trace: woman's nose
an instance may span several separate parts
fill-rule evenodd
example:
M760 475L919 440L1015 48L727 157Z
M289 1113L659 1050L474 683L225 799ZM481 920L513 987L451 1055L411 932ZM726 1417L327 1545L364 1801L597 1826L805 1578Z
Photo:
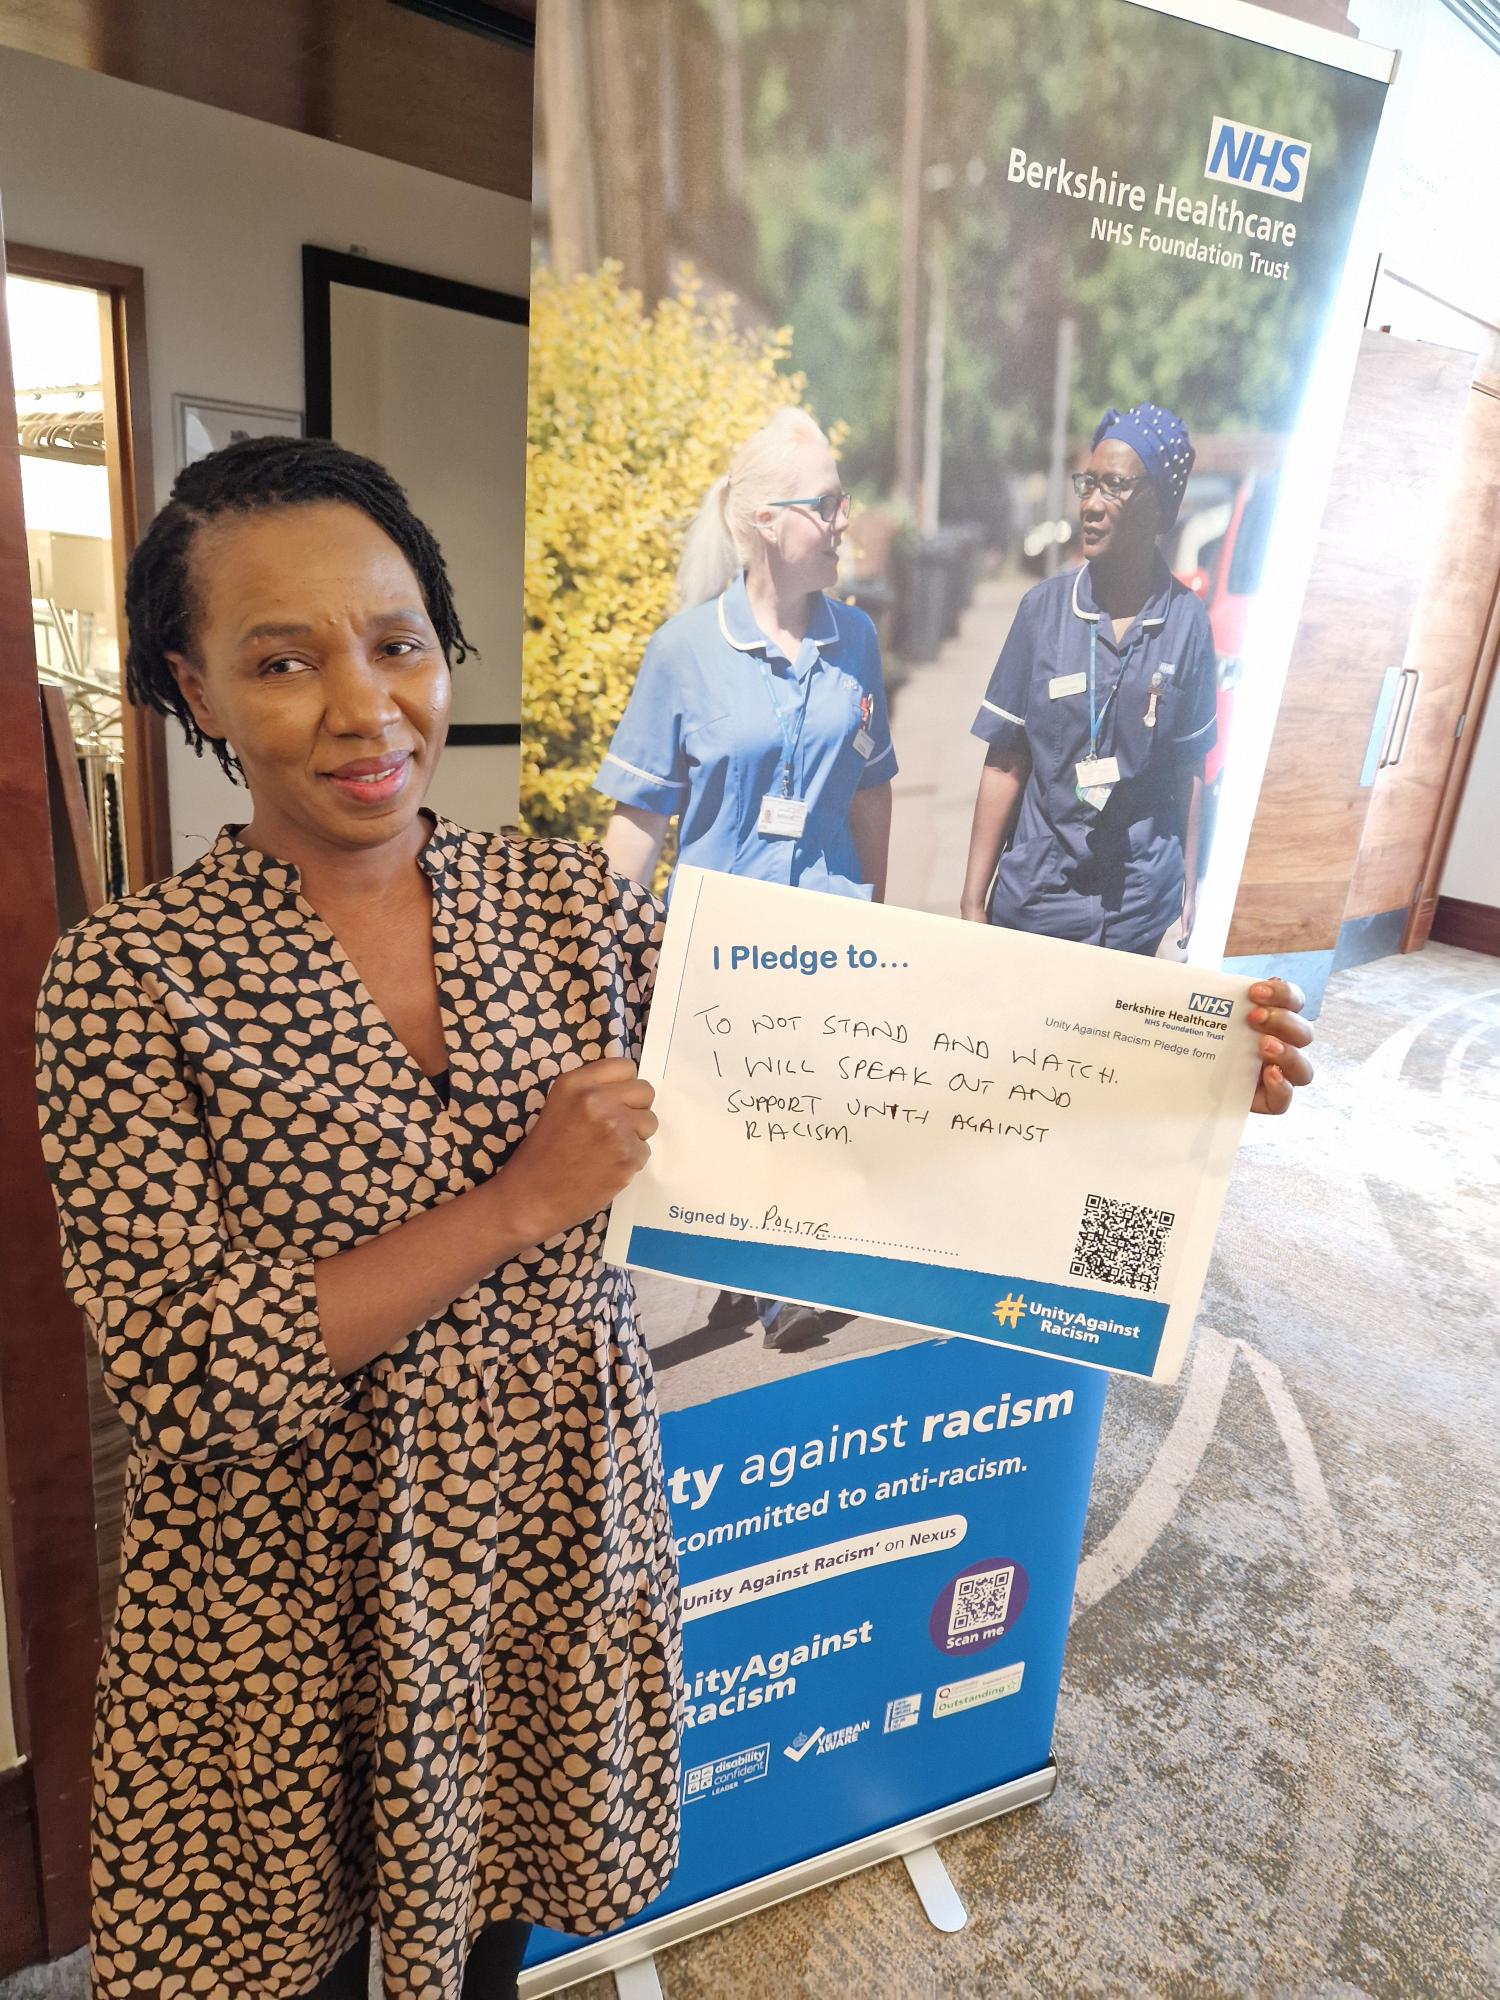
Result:
M347 659L331 664L326 672L325 725L333 735L374 740L380 738L401 715L385 676L367 662Z

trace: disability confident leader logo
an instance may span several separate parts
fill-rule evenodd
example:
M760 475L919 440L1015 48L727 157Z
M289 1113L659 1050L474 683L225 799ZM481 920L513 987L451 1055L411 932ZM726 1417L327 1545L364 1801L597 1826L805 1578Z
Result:
M1307 143L1288 136L1241 124L1221 116L1213 117L1204 171L1209 179L1301 203L1304 195L1310 149Z

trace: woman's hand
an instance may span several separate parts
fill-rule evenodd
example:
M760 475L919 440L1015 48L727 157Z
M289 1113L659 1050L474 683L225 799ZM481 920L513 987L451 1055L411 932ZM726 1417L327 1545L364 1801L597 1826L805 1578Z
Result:
M529 1240L539 1243L604 1210L645 1164L658 1121L652 1110L653 1087L639 1079L633 1062L622 1058L601 1058L583 1063L556 1078L536 1123L500 1171L508 1217L524 1228Z
M972 899L966 896L960 902L960 916L962 921L987 924L989 920L987 903L982 899Z
M1301 1017L1306 998L1298 987L1280 979L1258 982L1250 988L1251 1005L1247 1017L1250 1027L1259 1033L1262 1068L1251 1111L1280 1116L1291 1106L1293 1088L1311 1083L1314 1073L1312 1062L1302 1051L1313 1041L1313 1025Z

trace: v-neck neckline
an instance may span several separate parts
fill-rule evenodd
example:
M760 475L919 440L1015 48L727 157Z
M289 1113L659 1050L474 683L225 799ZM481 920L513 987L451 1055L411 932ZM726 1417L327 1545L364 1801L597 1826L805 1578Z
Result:
M446 898L448 865L456 829L434 814L432 833L413 859L430 884L433 969L444 1042L445 1064L436 1074L425 1071L396 1031L336 933L302 891L300 869L240 840L244 825L225 825L211 852L219 858L238 863L294 901L340 973L356 1007L378 1029L395 1061L417 1080L420 1091L437 1105L437 1120L451 1116L461 1069L459 1022L445 987L444 960L451 957L450 921ZM435 1077L447 1077L446 1097L437 1087Z

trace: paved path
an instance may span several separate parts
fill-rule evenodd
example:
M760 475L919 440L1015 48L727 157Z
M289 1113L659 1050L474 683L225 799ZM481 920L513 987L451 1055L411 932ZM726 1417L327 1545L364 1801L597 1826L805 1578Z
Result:
M983 746L968 731L1026 580L1005 578L982 582L957 634L934 661L914 667L892 702L892 731L901 770L894 786L889 902L956 916ZM925 1332L870 1318L852 1318L808 1334L786 1352L765 1349L760 1328L711 1328L706 1324L716 1290L638 1274L636 1284L641 1324L652 1353L663 1409L678 1409L875 1350L931 1337Z
M888 900L896 905L956 916L967 854L970 820L985 746L970 734L971 725L1016 607L1031 579L1007 577L982 581L956 635L946 643L936 661L913 667L892 704L892 731L900 770L893 787L893 818Z

